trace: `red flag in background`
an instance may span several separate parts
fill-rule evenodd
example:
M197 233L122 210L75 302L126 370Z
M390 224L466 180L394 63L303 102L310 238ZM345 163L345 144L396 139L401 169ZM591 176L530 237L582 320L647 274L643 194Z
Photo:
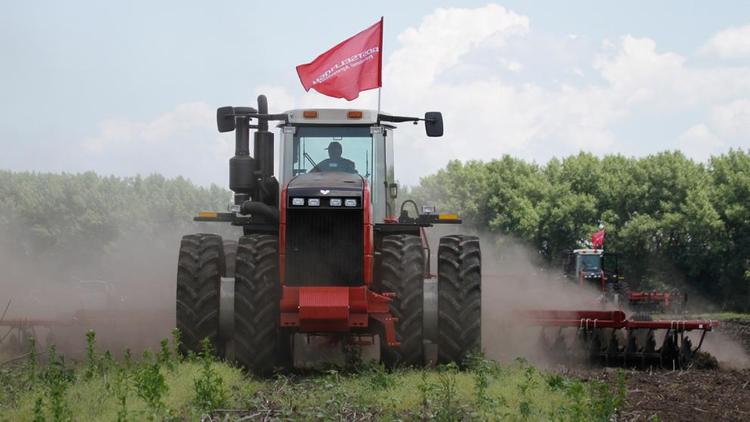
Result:
M356 99L361 91L382 87L381 75L382 61L382 40L383 18L379 22L337 45L319 56L313 61L296 67L300 80L307 92L312 88L324 95L349 100Z
M603 244L605 236L605 232L604 229L602 229L592 234L592 244L594 249L603 249Z

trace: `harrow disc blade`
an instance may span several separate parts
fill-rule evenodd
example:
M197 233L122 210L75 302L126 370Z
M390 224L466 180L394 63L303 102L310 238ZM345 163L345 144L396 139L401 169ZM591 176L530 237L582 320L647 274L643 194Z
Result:
M680 368L685 369L689 366L693 357L693 353L692 342L687 336L683 337L680 345L679 354L679 360Z
M665 336L662 346L659 351L660 359L660 364L662 368L671 369L678 369L679 363L679 353L676 336L673 332L668 332Z

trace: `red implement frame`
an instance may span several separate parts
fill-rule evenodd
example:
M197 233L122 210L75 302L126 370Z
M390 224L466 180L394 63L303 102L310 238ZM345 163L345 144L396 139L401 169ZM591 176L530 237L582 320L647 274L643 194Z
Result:
M630 292L629 295L628 300L631 305L660 305L665 309L669 309L674 304L682 302L684 304L688 298L684 294L672 292Z
M532 321L533 325L564 327L576 327L589 329L598 328L633 329L666 329L678 331L686 331L697 330L710 331L719 326L719 321L713 320L670 320L638 321L626 319L624 311L589 311L575 310L571 311L565 310L527 310L520 313Z

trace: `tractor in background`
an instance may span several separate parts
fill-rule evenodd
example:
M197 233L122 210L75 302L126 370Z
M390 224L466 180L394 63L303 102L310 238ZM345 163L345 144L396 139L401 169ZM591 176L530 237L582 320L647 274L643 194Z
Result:
M567 278L575 280L580 286L592 286L601 293L601 298L603 302L614 304L618 308L626 308L639 313L679 313L684 311L687 304L687 296L676 289L664 292L652 291L632 291L622 272L620 266L621 258L620 254L605 251L603 247L603 235L601 243L595 244L599 248L587 249L577 249L563 254L563 271Z

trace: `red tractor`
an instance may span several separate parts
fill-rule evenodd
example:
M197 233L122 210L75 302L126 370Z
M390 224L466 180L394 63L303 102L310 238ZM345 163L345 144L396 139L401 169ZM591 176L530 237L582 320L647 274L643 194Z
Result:
M612 303L619 308L626 308L641 313L657 312L662 313L679 313L685 309L687 302L687 296L676 289L667 292L649 291L631 291L628 283L625 279L620 268L620 255L616 253L606 252L603 248L597 249L577 249L565 254L564 263L564 272L569 277L573 277L580 286L592 286L601 292L604 302Z
M183 337L184 351L199 351L201 339L209 338L220 355L233 359L255 373L268 374L275 368L308 367L324 363L342 363L353 355L362 360L381 360L390 365L420 365L432 362L458 362L481 345L481 255L478 237L457 235L441 237L437 256L437 282L429 271L431 254L424 229L436 224L456 224L462 221L454 214L439 214L427 207L420 211L415 202L407 199L397 211L398 186L394 174L394 123L423 121L429 138L443 136L442 113L429 111L423 118L389 115L367 110L307 109L269 115L265 96L258 96L258 107L221 107L216 112L219 132L235 131L236 151L229 164L229 188L235 193L230 212L201 212L195 221L225 222L241 228L243 235L237 240L226 240L215 234L193 234L182 237L178 263L176 320ZM274 160L274 135L269 129L269 121L277 122L280 135L278 162ZM255 129L252 156L249 143L251 129Z

